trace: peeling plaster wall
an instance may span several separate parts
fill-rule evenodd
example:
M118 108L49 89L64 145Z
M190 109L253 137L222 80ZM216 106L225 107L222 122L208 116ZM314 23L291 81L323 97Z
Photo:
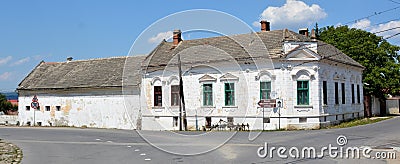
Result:
M33 127L34 119L37 126L40 121L42 126L68 126L81 127L83 126L99 128L136 129L140 109L139 102L139 95L129 95L125 96L120 94L114 94L113 91L102 91L94 93L93 91L87 92L77 91L61 92L57 93L53 91L45 92L28 92L20 91L19 102L19 120L23 126L30 122ZM29 112L26 110L26 106L30 106L32 99L35 94L37 95L40 105L40 110L35 110L32 107ZM46 106L50 106L50 111L46 111ZM60 106L60 111L57 111L56 106Z

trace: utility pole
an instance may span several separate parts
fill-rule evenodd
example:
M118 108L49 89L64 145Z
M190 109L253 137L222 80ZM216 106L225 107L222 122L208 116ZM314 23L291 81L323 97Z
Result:
M178 59L179 77L179 94L180 100L179 107L180 111L179 115L180 119L179 130L182 131L182 130L186 131L187 129L186 113L185 106L184 96L183 87L182 71L181 64L180 53L178 53ZM183 127L182 129L182 125L183 123Z

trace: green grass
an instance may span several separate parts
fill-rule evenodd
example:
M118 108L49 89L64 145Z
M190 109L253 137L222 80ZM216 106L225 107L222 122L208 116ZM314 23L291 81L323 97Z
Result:
M345 128L352 127L356 126L369 124L374 123L385 120L392 118L393 117L381 117L377 118L369 118L357 119L340 123L341 124L326 127L327 129L340 128Z

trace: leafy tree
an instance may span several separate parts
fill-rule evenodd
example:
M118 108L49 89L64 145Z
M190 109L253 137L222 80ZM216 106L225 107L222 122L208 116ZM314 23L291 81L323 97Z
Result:
M400 59L400 55L398 52L400 47L389 43L382 37L366 31L345 26L335 27L331 26L329 27L325 27L320 30L319 39L325 42L333 45L346 54L364 66L366 68L363 72L364 95L372 95L380 99L381 103L385 101L387 94L396 95L400 94L400 67L398 63Z
M7 111L8 110L13 109L13 105L8 101L7 100L5 95L1 94L0 95L0 112L2 112L6 113Z

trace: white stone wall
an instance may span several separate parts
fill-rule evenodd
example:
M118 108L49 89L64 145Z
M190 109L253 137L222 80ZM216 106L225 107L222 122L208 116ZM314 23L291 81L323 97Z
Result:
M71 126L80 127L85 126L89 127L104 128L132 129L136 129L138 116L139 116L139 95L130 96L116 95L115 94L107 95L107 91L101 94L98 93L91 95L91 92L83 94L81 93L50 93L52 94L47 93L43 94L34 92L28 93L21 91L19 98L19 120L22 125L26 125L29 121L32 127L34 121L36 126L40 122L42 126ZM40 110L35 110L31 108L30 111L26 111L26 106L30 106L34 94L36 94L40 104ZM46 106L50 106L50 111L46 111ZM60 111L57 111L56 106L61 106Z

